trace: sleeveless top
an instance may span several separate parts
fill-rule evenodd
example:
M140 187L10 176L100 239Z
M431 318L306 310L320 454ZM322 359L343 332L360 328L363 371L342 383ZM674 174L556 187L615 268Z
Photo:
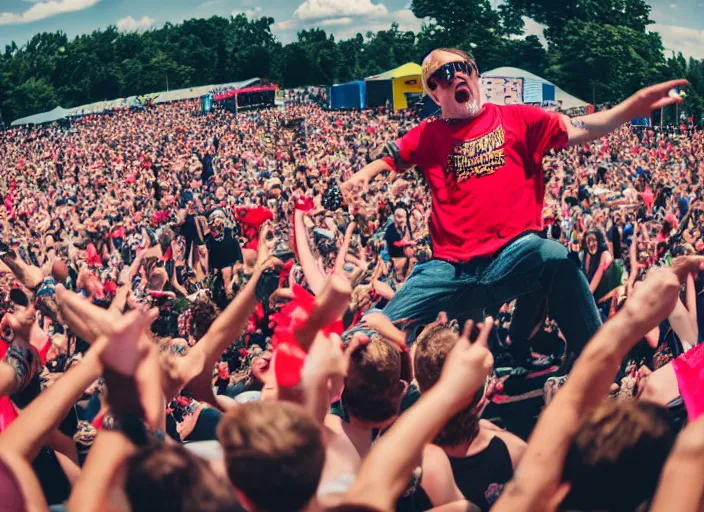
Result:
M484 450L470 457L449 458L456 484L466 499L484 511L488 511L493 506L500 496L504 487L513 476L513 466L507 446L499 437L495 436ZM397 506L397 511L410 512L424 511L432 509L433 505L423 489L420 486L414 495L400 500Z
M603 274L603 275L594 293L594 297L597 302L611 291L617 288L622 284L623 270L623 263L619 260L614 260Z

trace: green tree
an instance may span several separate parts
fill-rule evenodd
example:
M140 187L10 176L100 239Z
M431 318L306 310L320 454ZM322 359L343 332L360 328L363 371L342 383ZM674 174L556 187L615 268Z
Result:
M307 51L301 43L295 42L285 46L281 54L280 67L280 74L283 87L292 88L315 83L311 79L317 72Z
M556 2L552 0L506 0L503 8L507 17L514 19L519 16L527 16L547 26L544 33L548 43L547 77L569 92L588 101L600 103L615 102L650 84L662 74L664 63L662 42L658 33L646 32L651 8L645 0L578 0L567 2Z
M365 42L362 34L357 34L354 38L339 42L338 45L340 56L340 65L338 69L338 82L343 83L361 79L364 75L362 67L365 57Z
M298 42L307 54L310 62L312 66L308 84L326 85L330 85L334 83L337 77L341 58L340 51L332 35L328 36L325 31L321 29L314 28L309 30L304 30L298 33Z
M549 42L549 56L550 66L547 72L547 77L569 92L590 102L603 103L619 101L645 86L653 83L660 74L664 61L660 36L656 33L642 32L625 26L609 25L573 20L568 22L558 38L553 35Z
M24 111L35 112L40 112L50 110L59 105L59 99L53 86L46 79L31 77L23 83L13 89L7 99L2 106L4 111L12 113Z

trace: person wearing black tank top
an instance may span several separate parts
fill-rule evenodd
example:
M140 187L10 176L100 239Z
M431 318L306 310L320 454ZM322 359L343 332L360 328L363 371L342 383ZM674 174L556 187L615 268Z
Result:
M525 442L513 435L500 429L487 421L479 419L485 400L485 389L481 388L471 403L451 419L434 439L434 443L444 450L449 458L453 474L458 487L466 499L484 511L488 510L500 496L505 484L510 481L526 446ZM455 345L459 337L455 330L443 322L437 322L428 325L418 338L414 360L415 376L422 392L429 390L439 379L446 357ZM422 495L417 498L414 510L427 510L433 506L424 500Z

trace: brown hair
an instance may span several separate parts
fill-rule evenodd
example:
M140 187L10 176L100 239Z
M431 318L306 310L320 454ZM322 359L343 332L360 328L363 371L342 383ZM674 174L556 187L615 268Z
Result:
M342 402L347 412L356 419L367 422L378 423L385 422L399 414L401 402L405 388L402 382L402 364L400 352L392 343L376 334L367 345L362 345L351 355L349 368L342 396Z
M231 487L216 476L205 461L192 454L180 445L155 444L143 448L128 460L125 488L132 511L165 512L212 512L243 511L235 497Z
M317 490L325 459L325 452L320 428L313 418L301 407L292 403L263 401L243 404L231 410L222 418L217 431L218 437L224 449L228 475L233 485L247 496L256 506L259 511L267 512L300 510L309 503Z
M191 315L189 325L189 332L197 342L205 335L220 312L216 304L210 300L197 300L190 305Z
M415 377L422 392L426 392L437 383L447 356L459 339L458 334L450 327L435 321L428 325L417 339L414 362ZM479 419L476 409L484 394L483 386L475 395L469 405L452 417L434 439L434 443L440 446L455 446L464 442L470 442L477 436L479 429Z
M423 89L426 93L430 90L428 86L427 79L440 67L435 59L429 58L434 52L444 52L453 54L459 56L465 61L469 62L475 70L478 75L479 71L475 61L469 54L462 50L457 48L438 48L428 53L422 60L422 72L421 77Z
M610 511L632 511L651 497L656 488L660 473L671 449L673 441L666 410L657 405L635 400L617 401L612 399L605 401L585 418L572 442L566 459L563 480L571 483L571 488L562 505L568 509L596 509Z

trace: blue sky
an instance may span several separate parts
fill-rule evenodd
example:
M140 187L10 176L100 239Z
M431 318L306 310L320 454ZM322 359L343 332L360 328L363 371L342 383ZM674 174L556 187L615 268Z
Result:
M294 40L298 30L315 26L323 28L341 38L353 37L357 32L375 31L388 28L392 22L398 22L402 30L420 30L421 21L415 18L408 7L411 0L0 0L0 48L12 41L22 44L38 32L63 30L71 37L113 24L125 31L140 30L162 26L166 21L176 23L189 18L217 15L226 16L244 11L249 16L272 16L275 20L274 33L284 43ZM666 48L699 58L704 58L704 0L650 0L653 11L651 17L656 23L649 28L660 33ZM528 19L526 32L540 34L542 27Z

